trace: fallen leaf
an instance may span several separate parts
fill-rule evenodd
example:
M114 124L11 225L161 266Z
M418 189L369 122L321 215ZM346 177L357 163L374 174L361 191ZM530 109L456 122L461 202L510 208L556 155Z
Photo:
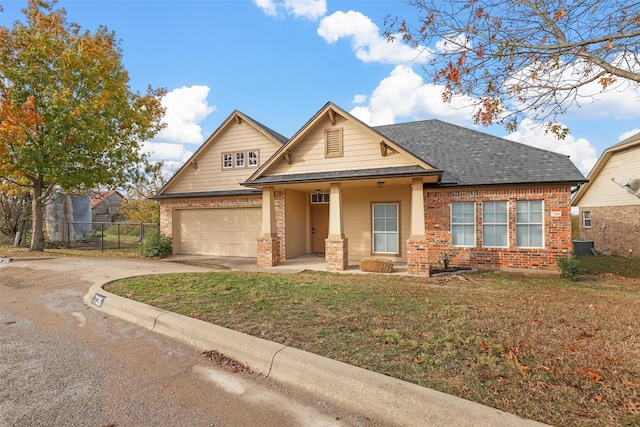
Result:
M567 347L569 351L573 351L572 352L577 350L577 348L573 345L568 344Z

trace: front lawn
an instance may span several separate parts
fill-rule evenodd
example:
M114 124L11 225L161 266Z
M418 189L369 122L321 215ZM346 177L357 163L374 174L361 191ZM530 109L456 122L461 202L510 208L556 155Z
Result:
M556 425L640 425L640 281L611 276L586 275L574 282L547 275L483 272L463 277L423 278L389 275L343 274L308 272L297 274L278 274L231 272L213 272L139 277L110 284L107 289L111 292L169 310L308 351L478 402L525 417Z

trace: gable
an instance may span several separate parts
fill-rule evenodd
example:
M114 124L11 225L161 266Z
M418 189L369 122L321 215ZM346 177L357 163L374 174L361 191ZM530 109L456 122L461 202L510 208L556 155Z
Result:
M608 157L606 163L602 166L594 180L590 182L588 190L582 196L576 206L582 207L617 206L640 205L640 199L626 189L622 187L630 178L640 178L640 145L639 145L624 151L614 152Z
M630 178L640 178L640 132L606 149L602 154L589 174L587 183L580 188L571 202L572 206L617 206L638 204L639 199L611 180L612 178L623 185ZM621 195L617 189L624 191L627 195ZM610 189L612 193L608 193Z
M276 140L274 134L267 132L263 126L236 112L218 129L182 167L159 193L166 196L170 194L197 193L245 189L240 185L275 153L280 146L280 142Z
M389 141L384 142L384 138L361 124L332 110L332 114L323 114L310 126L301 133L291 148L283 147L285 151L267 168L261 173L267 175L288 175L304 173L316 173L330 171L365 170L395 167L402 167L419 165L431 169L412 156L396 150L389 145Z

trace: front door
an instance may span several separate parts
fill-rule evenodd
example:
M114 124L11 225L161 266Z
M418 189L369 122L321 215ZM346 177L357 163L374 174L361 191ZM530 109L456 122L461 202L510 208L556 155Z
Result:
M328 236L329 204L311 204L310 215L311 213L311 226L312 240L311 249L313 253L325 253L325 240Z

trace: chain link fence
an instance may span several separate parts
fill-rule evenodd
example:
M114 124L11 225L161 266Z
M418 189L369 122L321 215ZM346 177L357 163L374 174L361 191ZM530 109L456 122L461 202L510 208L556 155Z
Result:
M150 233L155 233L159 231L159 223L136 223L114 222L69 222L64 225L65 229L63 232L65 238L63 241L55 242L49 241L48 246L64 247L69 249L84 250L99 250L103 252L108 250L129 251L140 251L143 243Z

